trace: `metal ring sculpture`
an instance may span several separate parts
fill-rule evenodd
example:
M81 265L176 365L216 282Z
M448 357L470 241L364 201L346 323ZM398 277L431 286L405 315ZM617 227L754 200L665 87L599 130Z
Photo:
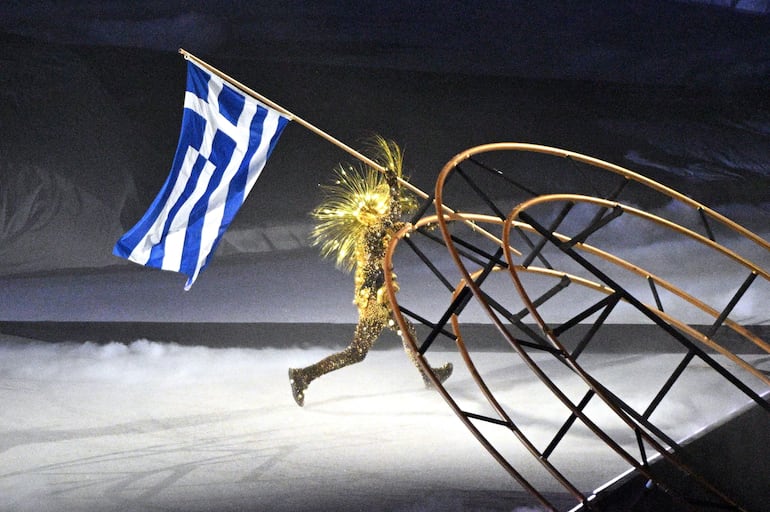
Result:
M764 411L770 422L770 405L760 394L770 387L768 376L719 340L719 334L730 330L741 342L740 351L770 354L770 345L729 316L759 283L770 285L770 272L738 252L745 245L766 262L770 251L770 243L705 206L650 179L613 164L558 148L516 143L500 143L475 147L456 156L442 169L435 187L435 215L426 215L429 202L391 242L386 257L386 285L396 318L407 345L416 352L426 373L431 369L422 356L442 337L453 341L482 399L468 400L466 391L452 393L433 376L433 385L470 431L516 481L550 511L559 509L517 466L521 452L506 456L516 442L543 467L552 480L586 510L603 510L593 494L564 471L557 452L566 442L589 439L603 443L622 465L642 475L648 486L663 492L683 510L694 509L698 503L734 510L746 510L746 506L706 475L686 455L665 421L658 420L674 387L694 361L711 372L721 386L728 386ZM720 258L748 275L726 305L717 308L640 265L588 243L621 219L657 229L704 249L709 258ZM635 312L675 348L681 358L669 373L643 376L650 395L632 404L615 385L602 377L601 368L590 368L581 357L590 346L603 344L600 334L620 305ZM564 410L564 421L547 436L529 434L516 417L522 415L513 400L498 397L502 394L478 366L478 348L469 343L462 313L474 306L497 328L501 344ZM564 178L563 191L542 193L477 158L506 156L512 152L561 161L580 183L618 184L605 194L591 186L589 193L570 193L577 180ZM434 293L429 302L417 292L417 301L429 304L427 313L404 305L405 281L398 296L392 277L396 248L405 244L417 256L446 291L446 309L435 309L440 300ZM629 184L675 205L668 218L619 202ZM473 197L488 213L457 211L446 208L450 178L461 184L453 203ZM710 323L700 330L664 308L669 302L696 312ZM448 272L417 240L419 234L430 244L445 248L456 268ZM672 482L652 461L658 461L686 476L687 486ZM580 288L579 299L558 300L572 284ZM511 287L517 292L520 309L512 309ZM489 285L493 278L507 275L508 284ZM703 234L683 225L694 218ZM423 336L418 340L411 323L422 327ZM543 289L544 280L557 283ZM480 176L470 174L470 165ZM651 301L640 299L646 292Z

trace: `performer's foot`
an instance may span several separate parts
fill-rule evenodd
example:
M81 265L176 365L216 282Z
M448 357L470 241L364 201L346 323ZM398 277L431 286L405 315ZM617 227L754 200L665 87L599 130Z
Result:
M288 371L293 397L296 403L301 407L304 405L304 392L307 388L307 383L306 383L301 369L296 369L290 368Z
M451 362L448 362L440 367L436 368L432 368L432 371L438 379L440 383L445 382L451 375L453 370L453 366ZM432 381L428 377L424 375L423 377L426 387L432 387Z

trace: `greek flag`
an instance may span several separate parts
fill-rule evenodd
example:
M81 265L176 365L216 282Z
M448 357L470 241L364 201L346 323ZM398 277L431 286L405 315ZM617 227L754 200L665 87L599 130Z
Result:
M276 111L237 90L217 76L207 72L188 60L187 82L181 132L170 174L159 193L142 219L118 241L113 250L113 254L146 266L179 272L189 276L184 289L189 290L201 271L206 267L221 238L258 178L288 119Z

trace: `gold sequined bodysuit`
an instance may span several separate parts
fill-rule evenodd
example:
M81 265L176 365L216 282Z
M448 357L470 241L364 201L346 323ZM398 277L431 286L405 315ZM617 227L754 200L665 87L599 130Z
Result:
M314 211L312 215L321 221L314 232L316 242L322 244L322 253L335 255L340 266L352 263L355 268L355 293L353 303L357 306L359 319L351 342L346 348L304 368L288 370L295 402L300 406L304 405L305 391L311 382L327 373L362 361L386 327L395 329L390 305L384 286L384 259L386 249L394 233L404 225L401 221L403 199L400 192L401 151L390 141L376 139L376 146L383 153L386 170L384 176L368 168L361 174L352 169L338 171L339 179L336 184L343 188L336 191L337 196ZM442 382L452 374L452 364L448 363L432 370ZM405 345L406 352L415 365L422 371L412 350ZM430 380L423 374L426 385L430 385ZM343 229L339 227L340 222L347 222Z

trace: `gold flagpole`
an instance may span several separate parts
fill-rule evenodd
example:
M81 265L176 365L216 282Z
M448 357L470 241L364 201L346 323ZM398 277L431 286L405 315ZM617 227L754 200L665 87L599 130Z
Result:
M330 142L369 166L381 172L387 171L384 167L342 142L269 99L260 94L180 47L179 52L185 59L190 60L219 77L256 99L290 119ZM424 199L430 198L428 194L404 179L398 178L400 184L418 196ZM467 221L463 221L475 230L496 243L502 243L500 239L483 229ZM443 211L450 215L456 213L450 208L443 204ZM518 253L514 248L512 251Z

